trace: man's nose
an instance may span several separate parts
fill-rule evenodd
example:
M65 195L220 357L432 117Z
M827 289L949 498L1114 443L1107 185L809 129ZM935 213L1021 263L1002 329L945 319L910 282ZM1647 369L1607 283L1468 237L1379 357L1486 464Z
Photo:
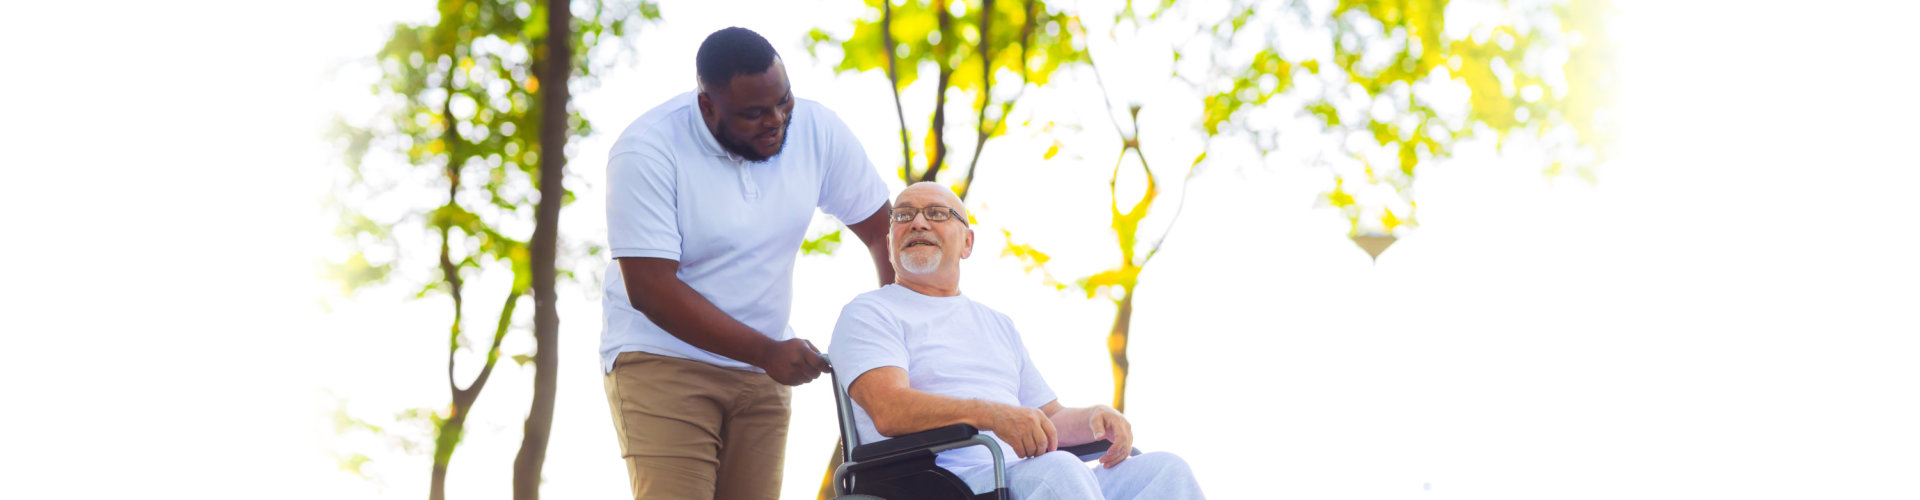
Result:
M780 108L775 107L772 112L763 115L762 126L769 128L780 128L786 121L788 117L788 113Z
M932 229L932 221L929 219L927 211L919 211L909 224L909 228L916 232L930 232Z

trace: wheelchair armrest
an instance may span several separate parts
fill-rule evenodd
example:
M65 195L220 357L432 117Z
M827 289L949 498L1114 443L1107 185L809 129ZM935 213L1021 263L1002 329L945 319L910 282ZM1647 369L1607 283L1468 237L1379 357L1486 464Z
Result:
M1102 455L1104 455L1113 444L1110 440L1104 439L1074 446L1062 447L1058 450L1069 452L1084 461L1091 461L1096 460ZM1139 456L1142 452L1137 448L1132 448L1130 452L1129 456Z
M833 472L832 478L836 494L845 494L851 486L849 482L850 474L858 470L886 467L891 464L920 459L927 460L931 466L934 455L942 451L971 446L983 446L987 448L992 458L994 476L994 496L1003 500L1009 498L1005 476L1004 458L996 440L980 434L977 428L966 424L956 424L892 438L878 442L855 447L850 454L852 459L839 465Z
M863 462L898 454L948 444L966 441L979 433L976 427L966 424L956 424L896 437L874 443L858 446L852 452L853 461Z

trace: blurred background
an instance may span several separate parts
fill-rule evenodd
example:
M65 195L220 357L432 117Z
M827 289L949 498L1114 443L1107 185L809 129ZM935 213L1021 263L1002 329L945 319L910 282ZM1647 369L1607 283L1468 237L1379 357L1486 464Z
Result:
M1900 2L898 0L761 2L572 0L567 71L552 71L550 2L504 0L26 4L8 8L0 229L0 317L12 354L0 363L1 483L9 498L77 498L174 493L213 498L513 498L515 477L536 478L547 498L611 498L629 494L597 368L606 150L629 121L694 84L693 52L708 33L732 25L757 30L780 50L797 95L834 109L853 129L893 191L922 178L954 186L976 218L977 250L965 265L964 292L1012 316L1064 405L1123 405L1144 448L1183 454L1214 498L1908 498L1919 495L1920 294L1914 187L1920 184L1915 66L1900 57L1916 7ZM817 215L797 267L793 328L824 348L840 306L874 282L866 255L830 216ZM836 434L829 387L818 382L796 389L783 498L816 498ZM549 286L558 323L538 324L533 297ZM558 228L553 254L537 251L536 227ZM539 199L565 200L557 219L536 218ZM547 440L526 439L529 419L550 421ZM564 124L564 143L542 140L543 123ZM540 183L540 171L564 165L563 183ZM557 87L571 100L563 110L544 104ZM539 468L515 457L545 453Z

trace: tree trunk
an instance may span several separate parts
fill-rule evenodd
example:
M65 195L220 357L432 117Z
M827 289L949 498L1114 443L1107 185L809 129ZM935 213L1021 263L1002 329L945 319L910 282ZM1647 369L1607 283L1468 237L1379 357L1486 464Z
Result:
M446 421L441 428L436 441L434 460L430 484L430 500L445 500L445 481L452 452L459 440L459 435L463 430L464 415L460 415Z
M535 366L534 391L530 411L525 424L521 447L514 463L513 491L515 500L538 499L543 465L550 436L557 389L558 323L556 301L558 221L564 194L563 175L568 128L568 82L572 52L570 22L572 17L568 0L548 0L546 54L537 70L541 83L541 104L539 189L541 196L537 207L535 228L530 250L531 256L532 289L535 305Z
M445 481L451 456L461 440L464 429L464 421L468 411L476 399L477 393L467 391L457 391L450 415L442 424L438 430L435 442L434 461L430 484L430 500L445 500Z
M1124 291L1125 296L1119 301L1113 326L1108 339L1108 347L1113 368L1114 382L1114 393L1113 408L1124 413L1126 384L1129 370L1129 362L1126 355L1131 315L1133 308L1133 289L1129 287Z

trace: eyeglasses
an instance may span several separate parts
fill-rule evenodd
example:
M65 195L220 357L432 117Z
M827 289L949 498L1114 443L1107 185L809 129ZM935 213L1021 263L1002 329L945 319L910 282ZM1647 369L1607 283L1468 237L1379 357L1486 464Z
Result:
M965 218L955 210L947 207L935 206L929 206L924 208L906 207L897 207L890 210L889 215L894 224L907 224L912 222L916 216L923 214L928 221L937 223L953 219L958 219L965 225Z

